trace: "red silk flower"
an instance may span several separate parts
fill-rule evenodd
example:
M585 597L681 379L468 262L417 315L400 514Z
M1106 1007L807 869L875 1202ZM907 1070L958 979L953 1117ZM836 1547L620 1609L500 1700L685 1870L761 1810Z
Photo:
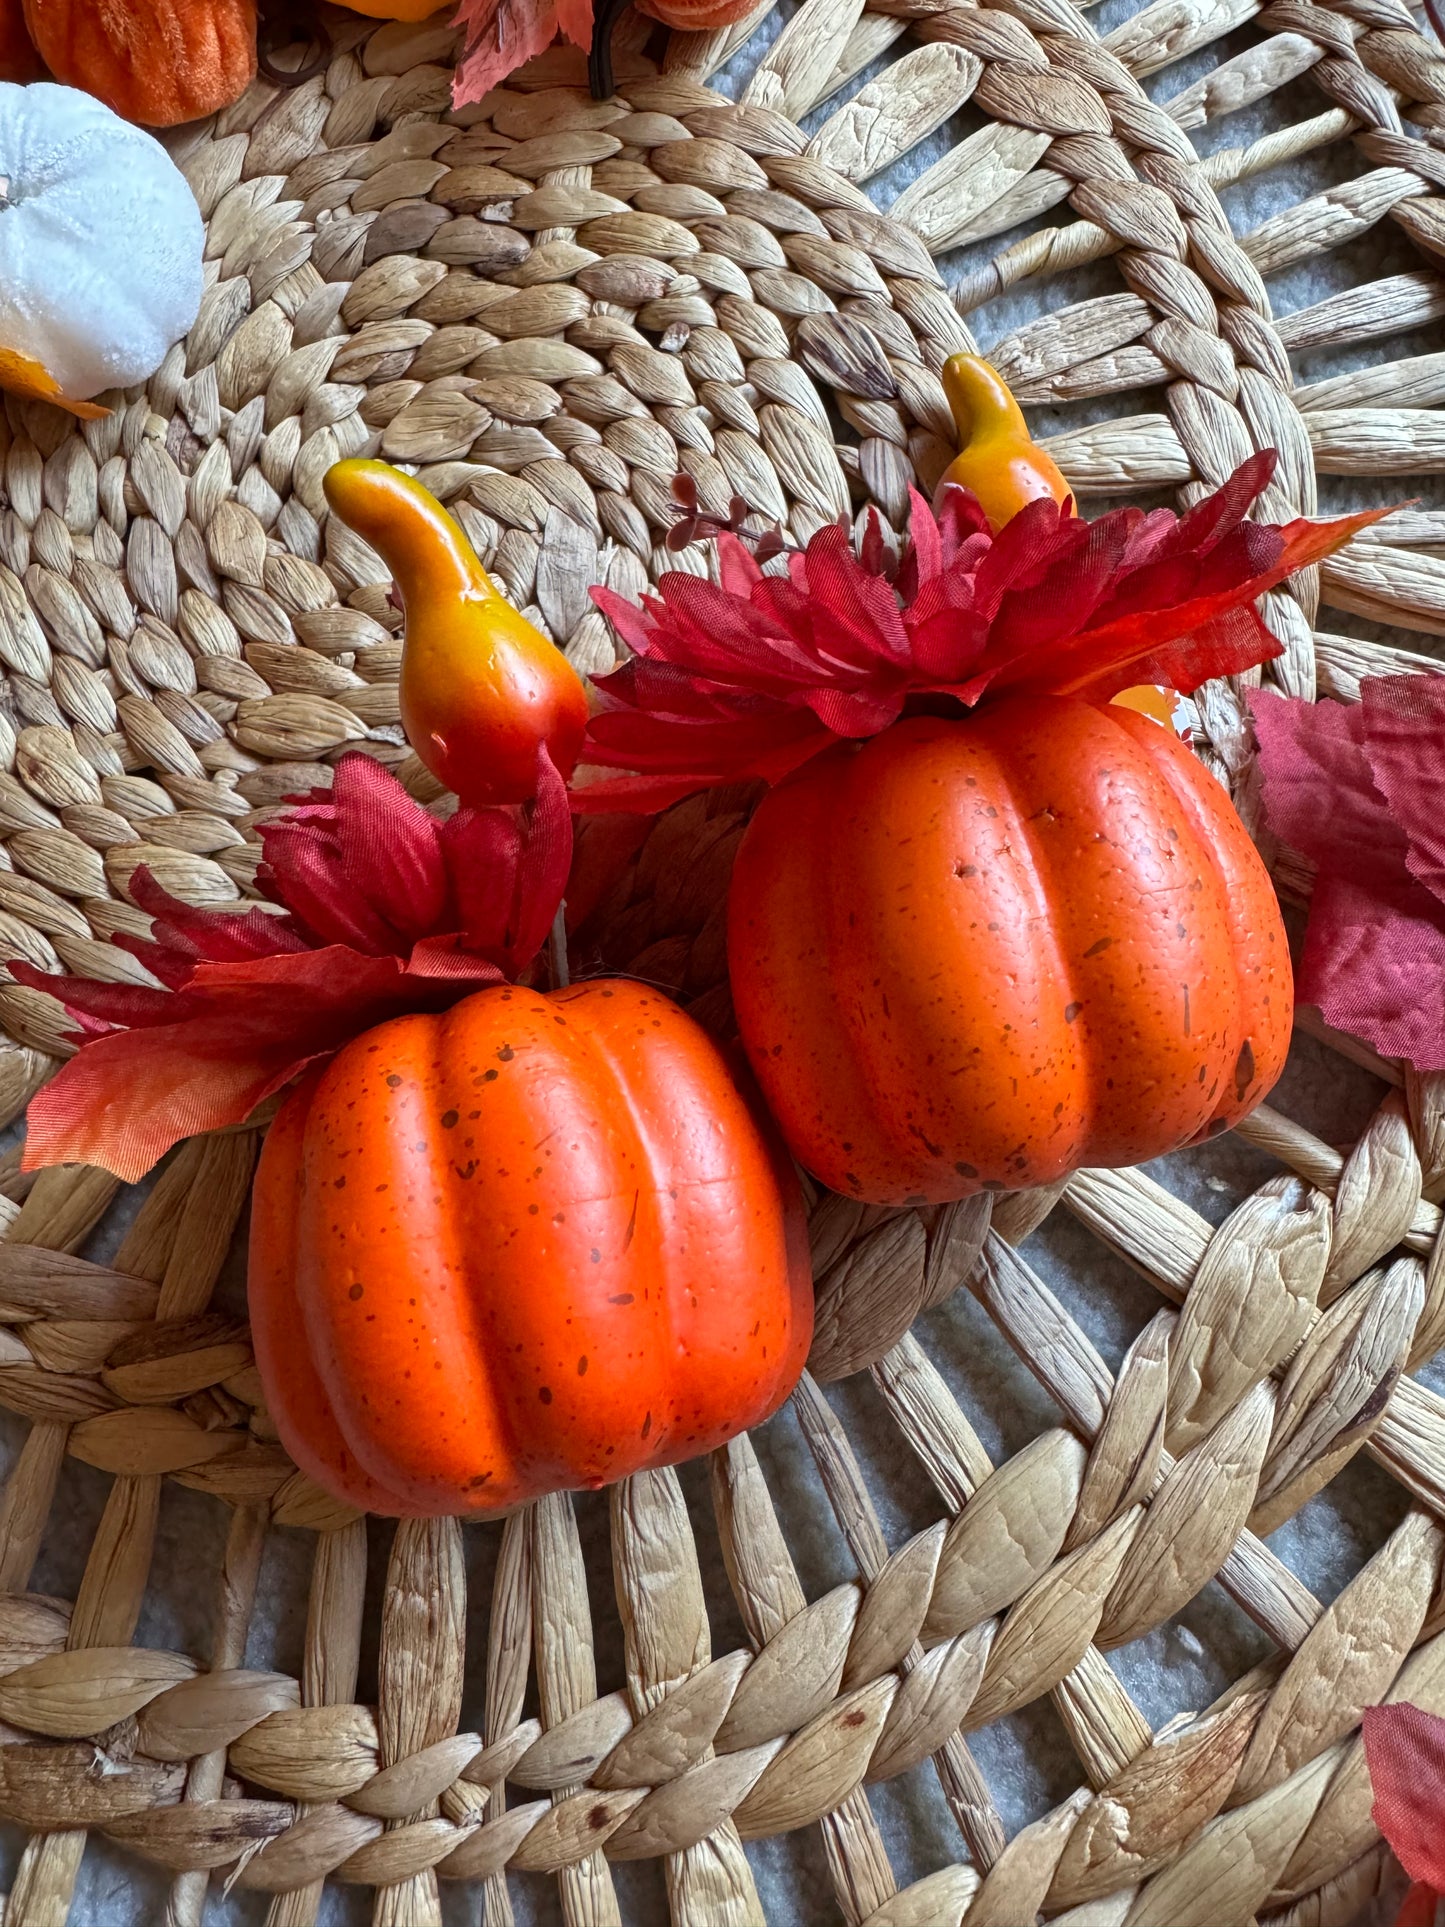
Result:
M195 909L170 898L142 868L132 878L131 895L154 920L152 941L116 937L166 988L51 976L17 960L8 966L16 981L55 994L79 1023L84 1046L29 1106L25 1168L72 1161L94 1162L133 1182L182 1137L241 1121L305 1067L361 1032L405 1011L436 1011L525 969L545 939L566 884L573 838L564 785L551 767L535 805L459 811L444 823L416 804L397 780L364 755L339 762L332 791L315 791L261 831L265 860L257 882L285 916L257 909L220 913Z
M1445 1894L1445 1721L1408 1702L1365 1709L1362 1725L1367 1764L1374 1795L1373 1818L1413 1884L1395 1927L1433 1927L1438 1899Z
M1308 703L1260 692L1252 700L1267 823L1276 836L1307 856L1318 868L1296 985L1300 1000L1317 1005L1329 1023L1366 1041L1383 1056L1407 1059L1421 1070L1445 1070L1445 833L1439 804L1445 785L1445 679L1423 674L1365 679L1358 704Z
M873 736L898 718L909 698L946 696L972 706L987 696L1024 693L1073 694L1102 702L1135 683L1158 683L1188 693L1212 677L1241 671L1281 652L1253 606L1259 594L1341 546L1374 512L1325 523L1256 524L1243 519L1274 471L1275 454L1267 450L1244 463L1221 489L1184 515L1127 508L1087 522L1048 499L1033 501L993 535L971 493L950 488L937 518L914 492L909 544L896 568L874 516L867 519L856 553L846 525L827 525L789 559L787 577L767 576L734 535L718 536L720 583L669 572L640 610L605 588L592 595L634 655L599 685L604 707L591 721L583 761L631 773L590 782L572 794L576 810L658 810L697 790L746 778L777 780L840 737Z

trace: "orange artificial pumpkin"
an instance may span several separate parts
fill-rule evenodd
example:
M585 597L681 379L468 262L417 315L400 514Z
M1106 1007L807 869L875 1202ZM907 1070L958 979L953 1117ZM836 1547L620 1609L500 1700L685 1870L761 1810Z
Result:
M775 1411L794 1387L812 1338L812 1293L805 1226L792 1169L762 1136L712 1041L665 996L636 982L593 980L548 996L512 985L481 991L442 1015L407 1015L357 1038L293 1093L270 1128L253 1198L249 1288L253 1337L273 1416L288 1451L326 1488L384 1514L489 1513L561 1488L593 1487L706 1452Z
M169 126L204 117L235 101L256 73L256 0L24 0L24 14L32 41L55 79L90 93L123 117L146 127Z
M1172 733L1129 709L1048 695L991 701L964 719L906 718L865 743L840 745L813 759L764 798L741 845L730 892L728 943L733 1000L747 1053L791 1150L832 1189L876 1203L935 1202L1046 1183L1084 1165L1130 1166L1231 1126L1267 1093L1285 1062L1293 1011L1288 946L1268 874L1222 789Z

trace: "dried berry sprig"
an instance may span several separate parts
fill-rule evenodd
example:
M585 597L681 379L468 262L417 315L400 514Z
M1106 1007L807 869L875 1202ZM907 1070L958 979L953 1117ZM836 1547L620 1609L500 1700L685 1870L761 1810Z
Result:
M775 522L767 522L765 516L738 493L731 497L727 519L713 516L700 508L696 483L693 477L680 471L672 479L671 492L676 508L677 519L667 533L665 546L669 552L678 553L700 539L707 540L730 534L748 546L760 567L780 554L799 552L798 545L790 541ZM755 519L766 523L759 532L747 525Z

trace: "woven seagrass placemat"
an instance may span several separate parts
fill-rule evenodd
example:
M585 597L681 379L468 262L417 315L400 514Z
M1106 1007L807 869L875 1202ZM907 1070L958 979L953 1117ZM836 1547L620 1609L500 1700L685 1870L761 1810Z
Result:
M539 1920L961 1922L1347 1922L1385 1877L1353 1730L1362 1704L1393 1690L1445 1708L1438 1586L1445 1436L1434 1365L1445 1280L1434 1259L1445 1158L1439 1084L1305 1038L1271 1109L1212 1150L1000 1206L980 1263L981 1213L876 1215L819 1198L813 1224L826 1343L790 1412L713 1463L492 1528L364 1526L293 1477L274 1445L246 1346L230 1232L243 1213L255 1133L185 1146L141 1202L92 1172L5 1178L3 1402L15 1450L0 1515L0 1812L31 1834L10 1878L6 1922L199 1920L210 1866L240 1871L215 1919ZM318 479L335 456L377 444L451 498L498 576L584 668L611 661L588 582L638 591L659 567L670 474L691 471L705 500L740 488L800 533L870 499L897 523L910 474L929 482L949 450L936 365L974 329L1030 404L1085 501L1199 489L1261 442L1284 451L1273 509L1415 491L1438 459L1440 61L1398 6L1153 7L1117 20L1052 1L868 9L813 0L728 66L741 113L700 91L729 37L674 40L659 73L624 29L617 102L587 103L572 55L551 54L486 107L445 125L450 32L343 25L329 72L291 94L267 89L176 146L208 217L213 283L194 334L110 421L79 431L47 411L7 404L0 551L6 688L0 913L14 951L81 971L125 968L103 939L138 922L124 885L140 860L195 902L232 902L254 874L257 815L354 745L409 771L396 721L394 616L376 559L324 520ZM1428 502L1269 606L1289 651L1271 674L1287 690L1343 696L1442 630L1445 520ZM718 908L747 800L725 795L670 814L595 925L596 955L670 985L705 1018L721 1015ZM5 1109L16 1110L64 1047L52 1004L0 985ZM1201 749L1252 817L1250 747L1234 689L1200 703Z

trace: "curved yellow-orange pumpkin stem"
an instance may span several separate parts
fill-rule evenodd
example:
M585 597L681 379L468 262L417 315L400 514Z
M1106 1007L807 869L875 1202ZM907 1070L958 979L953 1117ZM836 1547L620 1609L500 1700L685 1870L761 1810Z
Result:
M988 362L973 355L957 354L946 361L941 376L959 439L959 453L942 476L934 501L941 501L943 489L953 483L969 489L977 498L995 533L1030 501L1043 497L1066 504L1073 493L1053 460L1031 440L1025 419L1009 388Z
M406 614L400 685L401 717L412 747L434 775L465 802L476 805L527 801L537 793L543 750L565 779L573 771L586 729L588 705L582 682L559 650L500 595L458 523L418 481L382 461L350 458L331 467L323 483L332 511L377 550L396 578Z

